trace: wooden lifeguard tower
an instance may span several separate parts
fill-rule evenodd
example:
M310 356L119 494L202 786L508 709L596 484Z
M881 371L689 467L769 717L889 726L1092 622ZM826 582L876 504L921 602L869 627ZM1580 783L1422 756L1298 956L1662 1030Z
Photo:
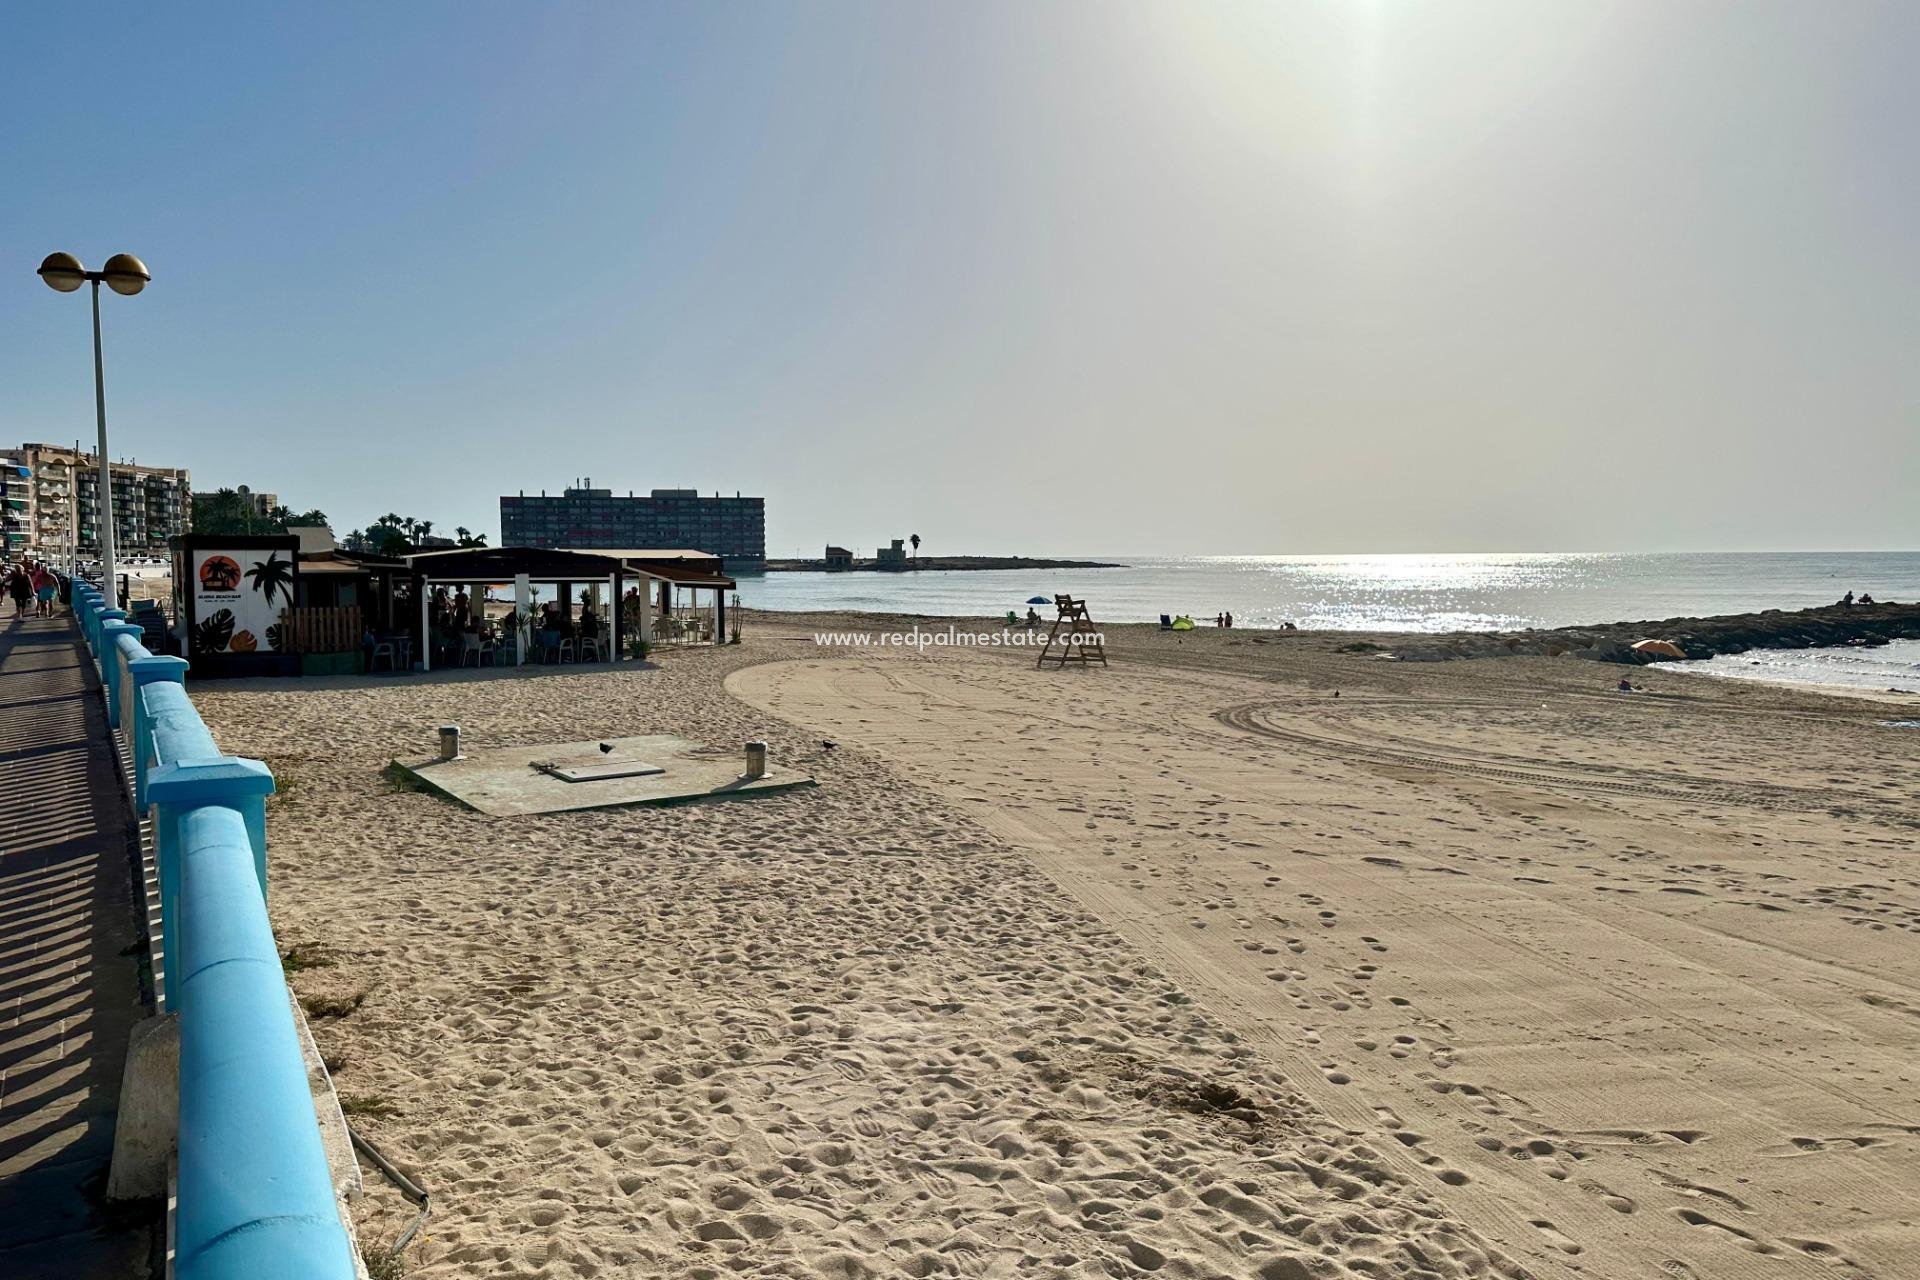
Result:
M1103 644L1095 630L1085 602L1076 600L1068 595L1055 595L1057 616L1035 666L1044 668L1056 641L1060 640L1062 652L1055 660L1057 668L1063 668L1069 662L1077 662L1085 666L1097 659L1103 667L1108 665ZM1062 627L1066 628L1066 637L1061 637Z

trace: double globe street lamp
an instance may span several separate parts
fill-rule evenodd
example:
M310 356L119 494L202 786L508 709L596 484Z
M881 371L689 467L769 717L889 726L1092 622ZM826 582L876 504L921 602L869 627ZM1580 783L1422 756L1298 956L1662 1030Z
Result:
M118 593L115 569L114 522L105 409L99 299L99 285L104 281L113 291L124 296L138 295L151 279L147 267L135 256L123 253L112 256L98 273L87 271L75 256L59 251L46 257L37 272L52 289L65 293L75 292L85 283L91 283L96 401L98 433L99 491L97 511L103 587L117 606ZM79 498L76 484L75 501Z

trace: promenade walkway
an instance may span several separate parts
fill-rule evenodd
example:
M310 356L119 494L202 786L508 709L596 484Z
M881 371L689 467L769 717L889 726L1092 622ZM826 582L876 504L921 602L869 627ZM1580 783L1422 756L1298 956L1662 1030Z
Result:
M129 809L110 753L105 718L81 635L65 616L50 620L0 620L0 1277L16 1280L50 1277L123 1280L148 1276L160 1215L156 1206L109 1210L102 1204L129 1030L144 1014L137 942L143 936L133 890Z

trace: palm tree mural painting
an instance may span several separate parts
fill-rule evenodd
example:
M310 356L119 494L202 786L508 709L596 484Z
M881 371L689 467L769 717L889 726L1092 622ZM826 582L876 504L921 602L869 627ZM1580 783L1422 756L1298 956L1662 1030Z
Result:
M255 590L261 593L270 607L277 593L290 605L293 597L293 563L280 561L276 553L271 553L265 561L255 563L246 575Z

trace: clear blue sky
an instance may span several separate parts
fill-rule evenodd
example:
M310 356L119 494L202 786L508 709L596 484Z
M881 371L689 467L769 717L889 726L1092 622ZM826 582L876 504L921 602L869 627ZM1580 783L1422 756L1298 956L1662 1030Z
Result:
M192 468L199 488L247 482L356 526L389 509L497 533L497 495L591 477L618 490L680 485L766 495L773 553L922 533L929 552L1099 553L1920 546L1920 4L1870 3L1046 3L9 6L0 24L0 440L92 438L85 299L52 294L32 274L45 252L139 253L156 277L143 296L105 299L114 452Z

